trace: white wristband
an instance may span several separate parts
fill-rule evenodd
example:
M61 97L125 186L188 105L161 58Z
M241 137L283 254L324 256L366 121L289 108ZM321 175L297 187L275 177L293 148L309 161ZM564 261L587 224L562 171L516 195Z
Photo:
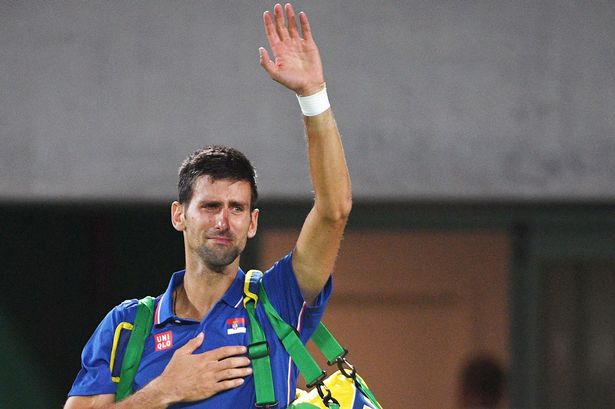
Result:
M315 116L320 114L330 108L330 103L328 98L326 85L322 90L312 95L306 96L301 96L297 95L297 98L302 111L303 115L308 116Z

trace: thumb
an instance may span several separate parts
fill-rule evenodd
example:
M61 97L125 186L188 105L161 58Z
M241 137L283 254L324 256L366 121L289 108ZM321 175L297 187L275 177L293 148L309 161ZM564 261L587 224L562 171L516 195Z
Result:
M196 337L189 340L189 341L177 351L181 350L181 351L189 354L193 353L196 349L202 345L204 338L204 333L200 332Z
M273 77L275 64L270 58L268 53L267 50L262 47L259 48L260 64L267 73L272 77Z

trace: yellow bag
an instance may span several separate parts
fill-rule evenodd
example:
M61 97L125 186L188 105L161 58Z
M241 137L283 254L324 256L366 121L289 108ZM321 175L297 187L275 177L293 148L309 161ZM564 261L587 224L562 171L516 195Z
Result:
M375 400L373 401L360 390L356 386L354 380L338 370L322 382L326 387L342 409L381 409L381 406ZM287 409L312 409L316 408L323 409L330 409L324 405L322 397L318 394L318 389L315 388L308 392L298 389L296 398ZM361 377L355 374L362 384L367 386Z

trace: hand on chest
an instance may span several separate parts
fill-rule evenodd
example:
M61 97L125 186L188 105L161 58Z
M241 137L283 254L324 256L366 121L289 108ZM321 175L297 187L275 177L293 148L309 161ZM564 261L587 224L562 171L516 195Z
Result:
M240 345L247 346L250 342L248 324L248 320L244 309L234 309L231 313L215 319L206 319L202 322L186 322L179 320L170 321L162 325L155 326L146 341L138 373L134 382L141 387L162 373L175 352L182 347L201 332L205 335L203 342L193 353L198 354L225 346L231 346Z

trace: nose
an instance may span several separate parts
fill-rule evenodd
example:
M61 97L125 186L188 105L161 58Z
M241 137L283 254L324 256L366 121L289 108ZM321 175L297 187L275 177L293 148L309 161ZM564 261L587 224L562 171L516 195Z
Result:
M217 213L215 221L215 228L218 230L225 231L228 227L228 209L224 208L223 208Z

